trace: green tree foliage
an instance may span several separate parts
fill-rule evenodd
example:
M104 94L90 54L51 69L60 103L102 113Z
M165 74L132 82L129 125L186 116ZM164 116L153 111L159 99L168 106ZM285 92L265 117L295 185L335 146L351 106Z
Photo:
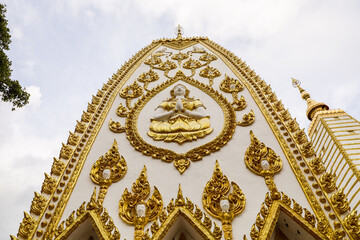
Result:
M24 89L17 80L10 79L12 70L11 69L11 62L7 56L4 51L9 49L9 45L11 42L10 37L11 37L8 26L8 22L5 17L6 10L6 6L0 3L0 94L1 100L5 102L9 102L13 104L12 111L16 108L22 107L28 103L29 101L30 94L25 91L25 87Z

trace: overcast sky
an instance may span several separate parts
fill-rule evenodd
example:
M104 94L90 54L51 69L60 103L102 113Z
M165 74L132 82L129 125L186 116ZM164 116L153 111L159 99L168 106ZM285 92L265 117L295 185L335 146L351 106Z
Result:
M44 1L6 0L7 16L12 36L12 43L8 54L12 62L13 78L19 80L31 94L30 104L22 109L11 111L11 104L0 103L0 212L1 216L0 231L4 240L11 234L16 235L24 211L29 211L34 191L40 192L45 172L49 173L53 157L58 157L62 142L66 142L68 131L72 131L91 97L114 72L136 52L156 39L164 37L174 37L174 28L180 23L184 28L185 36L206 36L231 51L244 60L269 84L304 129L310 124L305 115L306 105L291 84L291 76L300 79L303 87L310 93L313 99L324 102L331 108L341 108L354 117L360 119L360 22L360 2L355 0L329 1L316 0L293 1L283 0L271 1L267 0L219 1L158 1L82 0Z

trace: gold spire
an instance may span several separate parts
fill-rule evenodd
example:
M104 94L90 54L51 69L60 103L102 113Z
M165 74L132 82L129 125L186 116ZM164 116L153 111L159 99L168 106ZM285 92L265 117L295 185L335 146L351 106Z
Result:
M300 87L300 81L294 78L292 78L292 82L293 86L298 88L300 93L302 97L307 103L307 109L306 114L309 120L311 121L313 118L316 112L322 111L325 110L329 110L329 107L324 103L318 102L312 99L311 100L310 94Z

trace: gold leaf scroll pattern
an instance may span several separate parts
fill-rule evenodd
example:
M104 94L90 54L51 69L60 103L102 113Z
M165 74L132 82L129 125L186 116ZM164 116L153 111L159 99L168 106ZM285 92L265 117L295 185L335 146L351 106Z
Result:
M220 90L221 90L227 93L231 93L233 97L233 101L232 105L234 106L234 110L237 111L243 110L247 105L245 98L242 95L240 99L238 99L238 92L242 91L244 89L244 85L240 83L240 81L236 79L232 78L228 77L230 76L225 75L225 79L220 83ZM250 112L246 114L242 117L242 121L238 121L236 125L243 126L248 126L252 124L255 120L255 115L252 109Z
M225 79L220 83L220 90L224 91L224 92L232 94L233 100L232 106L233 105L234 106L234 110L238 111L243 110L246 106L247 104L244 97L242 95L240 99L238 99L238 93L242 91L244 89L244 85L240 83L240 81L236 79L232 78L228 77L230 76L225 75Z
M129 112L126 122L126 132L128 140L136 150L141 152L144 154L166 162L172 162L181 174L186 170L190 163L190 161L196 161L200 160L205 156L213 152L217 151L230 140L235 130L236 124L236 117L233 108L224 96L209 86L205 84L184 75L180 70L176 73L175 77L164 82L152 89L142 96ZM201 146L195 148L185 153L181 154L175 152L171 150L156 147L144 141L137 131L137 120L141 111L149 100L153 98L155 95L179 81L182 81L200 89L214 99L222 109L225 117L225 122L221 133L213 140Z
M228 178L223 174L217 160L216 162L212 178L207 183L204 189L203 194L202 200L204 208L210 215L221 220L225 239L228 240L233 239L232 232L232 228L231 223L235 216L239 214L244 210L245 206L245 196L239 187L235 182L230 182L233 190L230 194L230 184Z
M250 131L251 138L251 142L245 153L245 163L248 169L249 169L254 173L258 175L263 176L273 198L278 199L280 195L277 189L274 181L273 176L277 173L282 169L282 162L280 158L271 148L267 147L264 143L259 141L256 137L252 131Z
M137 80L140 82L144 83L143 89L144 88L147 92L148 90L147 88L149 84L151 82L157 81L159 79L159 75L154 71L151 69L147 72L143 73L139 76Z
M209 85L212 86L214 82L214 78L218 77L222 74L217 69L208 65L206 67L201 70L199 74L201 77L208 78L209 82Z
M127 109L131 110L131 101L132 99L140 97L143 93L144 92L142 87L136 82L134 82L134 83L128 86L127 86L121 90L119 95L126 100L126 107L124 107L121 102L116 111L117 115L121 117L125 117L129 114ZM125 132L125 127L122 126L120 122L112 121L114 120L110 119L109 124L109 129L114 132L116 133L120 133Z
M159 215L163 206L162 198L160 193L156 187L154 187L154 192L151 198L150 198L145 202L150 194L150 185L147 179L146 168L144 165L144 167L135 183L133 183L132 190L133 193L130 193L127 188L125 190L119 202L119 215L122 220L128 224L135 226L134 239L137 240L142 240L144 233L144 228L147 223L155 220Z
M125 159L119 153L116 140L114 139L113 145L109 150L104 156L100 156L98 160L92 165L92 168L90 173L90 177L94 183L100 185L100 190L98 198L99 203L102 205L103 202L108 189L111 184L118 181L123 178L127 171L127 165Z

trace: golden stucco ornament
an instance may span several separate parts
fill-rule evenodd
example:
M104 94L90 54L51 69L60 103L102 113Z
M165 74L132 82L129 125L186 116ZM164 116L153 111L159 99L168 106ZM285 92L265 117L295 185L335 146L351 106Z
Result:
M254 123L255 119L255 115L253 111L254 110L250 110L250 112L244 115L242 119L242 121L238 121L237 124L237 125L242 126L248 126Z
M235 182L230 182L233 190L230 194L230 184L227 177L223 174L220 168L218 161L216 163L213 175L210 181L208 181L204 189L202 200L205 210L212 216L221 220L225 239L228 240L233 239L232 232L232 228L231 223L234 217L239 214L244 210L245 206L245 196L239 187Z
M276 199L280 197L280 194L277 189L274 181L273 176L277 173L282 169L282 162L280 158L271 148L267 147L264 143L259 141L256 137L252 131L250 131L251 141L250 145L247 149L245 155L245 163L248 169L249 169L254 173L258 175L263 176L272 196L272 198Z
M335 190L336 188L336 175L331 172L325 172L320 178L320 183L326 192L329 193Z
M159 215L163 206L162 198L160 193L156 187L154 187L154 191L152 197L146 201L150 194L150 185L147 179L146 170L145 165L144 167L135 183L133 183L132 189L132 193L126 188L119 202L119 215L122 220L128 224L135 226L134 240L142 240L144 233L144 228L147 223L155 220Z
M132 99L140 97L143 93L143 88L136 82L134 82L134 83L122 89L120 93L120 97L125 98L126 100L126 105L128 109L131 109L131 101Z
M350 208L348 200L345 194L344 193L344 189L342 188L340 189L332 195L330 199L332 204L337 212L340 214L342 214L348 211Z
M344 224L345 226L353 237L355 238L353 239L360 239L360 215L358 215L356 210L354 210L344 218Z
M208 78L209 80L209 85L212 86L214 82L214 78L218 77L222 74L217 69L208 65L206 67L201 70L199 74L201 77Z
M143 87L147 92L148 90L147 86L148 88L149 83L156 81L159 79L159 75L154 71L151 69L147 72L143 73L139 76L137 80L140 82L144 83L144 87Z
M118 149L116 140L114 139L113 145L109 150L104 156L100 156L98 160L93 164L90 174L90 177L92 181L100 186L100 190L98 200L100 204L102 204L108 189L111 184L118 181L123 178L126 173L127 169L127 165L124 158L120 155Z

